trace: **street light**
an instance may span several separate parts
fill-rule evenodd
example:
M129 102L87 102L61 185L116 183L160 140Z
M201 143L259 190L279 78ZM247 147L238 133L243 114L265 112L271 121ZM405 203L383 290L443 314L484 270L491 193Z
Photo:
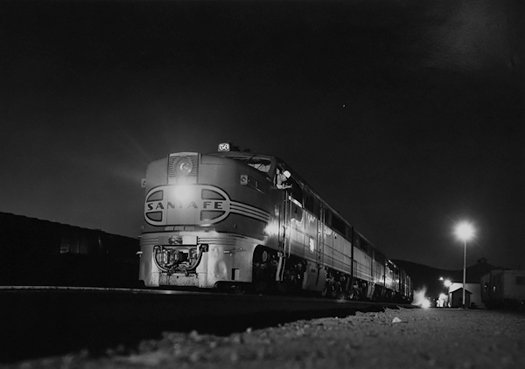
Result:
M458 224L456 228L456 236L464 242L464 254L463 277L463 291L462 302L464 309L466 304L466 290L465 292L466 286L466 247L467 241L472 238L474 234L474 230L471 224L467 222L463 222Z

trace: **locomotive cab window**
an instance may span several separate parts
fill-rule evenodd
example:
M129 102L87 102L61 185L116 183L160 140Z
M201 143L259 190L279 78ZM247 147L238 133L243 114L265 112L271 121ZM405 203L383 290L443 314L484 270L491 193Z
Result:
M272 163L270 159L262 157L253 157L248 159L244 162L250 166L264 173L268 173L270 171L271 165Z
M231 153L227 152L227 153L219 155L225 157L241 162L269 176L272 171L272 167L274 166L274 162L271 157L267 156L241 153Z

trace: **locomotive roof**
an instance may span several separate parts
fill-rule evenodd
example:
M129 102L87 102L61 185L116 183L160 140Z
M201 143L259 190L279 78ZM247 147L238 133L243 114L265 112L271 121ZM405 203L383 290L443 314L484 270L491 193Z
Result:
M275 156L245 151L223 151L219 152L215 152L207 154L208 155L225 157L236 158L248 158L246 159L257 157L261 157L275 160L276 158Z

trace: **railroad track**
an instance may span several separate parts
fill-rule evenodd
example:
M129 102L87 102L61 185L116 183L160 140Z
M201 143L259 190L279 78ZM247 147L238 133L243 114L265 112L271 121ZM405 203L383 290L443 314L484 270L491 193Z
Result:
M0 362L9 362L87 349L92 353L102 353L108 348L123 345L132 347L142 340L158 338L165 331L187 331L195 330L201 333L225 335L251 328L255 329L301 319L310 319L325 316L346 316L359 311L381 311L386 307L394 308L398 306L411 307L407 305L295 297L193 292L183 291L139 289L52 287L0 287Z

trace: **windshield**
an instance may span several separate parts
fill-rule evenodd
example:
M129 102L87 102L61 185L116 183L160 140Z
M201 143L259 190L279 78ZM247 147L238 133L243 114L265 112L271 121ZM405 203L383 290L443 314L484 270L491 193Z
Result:
M229 157L237 161L241 161L250 166L262 172L267 173L270 171L271 166L272 162L270 158L266 157L258 156L253 155L255 156L249 156L243 157L239 156Z
M235 152L231 152L227 153L215 154L216 155L230 158L244 163L256 169L261 172L265 173L269 173L272 167L272 157L254 154L250 154Z
M271 167L271 160L267 158L255 157L254 157L247 160L245 160L245 163L252 167L253 167L258 170L265 173L269 172L269 171Z

